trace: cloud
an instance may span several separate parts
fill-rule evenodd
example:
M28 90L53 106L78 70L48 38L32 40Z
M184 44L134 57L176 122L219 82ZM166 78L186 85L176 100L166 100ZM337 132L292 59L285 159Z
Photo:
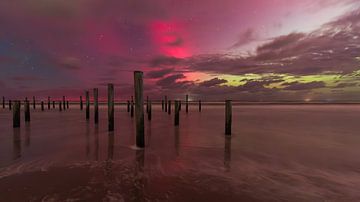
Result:
M202 86L207 87L211 87L216 86L220 84L226 83L228 81L224 79L214 78L213 79L201 82L199 85Z
M166 75L171 74L169 73L173 72L174 69L172 68L166 68L164 69L156 70L148 72L146 76L147 76L147 78L155 79L157 78L161 78L165 76Z
M352 87L357 86L358 83L354 83L356 82L352 83L341 83L337 84L334 88L341 88Z
M298 82L284 83L283 86L287 86L283 89L286 90L295 90L293 91L302 90L309 90L313 89L322 88L326 87L326 84L324 82L320 81L312 81L314 82L302 83Z
M245 32L241 33L239 37L237 42L230 47L233 48L237 48L247 44L255 40L256 39L257 39L256 33L255 33L254 29L250 28L248 28Z
M149 62L151 67L168 66L172 66L176 65L180 63L182 59L174 57L161 55L154 58Z
M27 76L17 76L11 77L12 80L17 81L36 81L43 80L42 78L35 76L25 75Z

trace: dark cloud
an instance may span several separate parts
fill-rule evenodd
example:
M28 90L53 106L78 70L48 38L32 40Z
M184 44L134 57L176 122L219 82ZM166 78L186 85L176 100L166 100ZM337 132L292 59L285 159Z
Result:
M166 44L169 46L173 46L176 47L181 46L185 43L184 42L183 38L179 37L181 36L176 36L176 38L172 41Z
M340 88L353 87L358 85L358 83L354 83L356 82L352 83L342 83L336 84L338 85L333 88Z
M213 79L201 82L199 85L202 86L207 87L211 87L216 86L220 84L226 83L228 81L224 79L214 78Z
M164 77L164 76L169 74L175 70L172 68L166 68L164 69L151 71L146 74L147 78L155 79L156 78L160 78Z
M150 65L151 67L166 66L173 66L179 64L182 60L182 59L174 57L166 56L161 55L163 56L158 56L152 59L151 58Z
M326 84L324 82L320 81L312 81L314 82L302 83L298 82L284 83L283 86L287 86L283 89L286 90L295 90L293 91L302 90L308 90L320 88L326 87Z
M237 42L230 47L233 48L237 48L247 44L255 40L256 39L257 39L256 33L255 33L254 29L248 28L245 32L241 33L239 37Z

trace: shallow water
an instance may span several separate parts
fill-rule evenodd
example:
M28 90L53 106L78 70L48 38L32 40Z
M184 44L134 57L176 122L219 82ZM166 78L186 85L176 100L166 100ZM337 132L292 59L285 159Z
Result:
M6 109L0 109L0 201L360 201L360 148L359 122L360 106L356 105L259 105L233 106L233 133L230 138L224 136L224 106L203 106L203 110L200 114L195 106L191 106L189 114L182 110L180 116L180 127L174 127L173 116L161 111L160 106L154 106L152 121L145 121L146 143L146 150L137 150L134 146L134 121L123 106L117 106L115 113L115 132L107 133L107 108L100 106L100 123L96 127L93 122L93 113L89 122L85 121L85 111L80 111L76 105L64 112L53 110L41 112L39 109L32 111L30 124L25 124L22 112L21 128L14 130L12 126L12 113Z

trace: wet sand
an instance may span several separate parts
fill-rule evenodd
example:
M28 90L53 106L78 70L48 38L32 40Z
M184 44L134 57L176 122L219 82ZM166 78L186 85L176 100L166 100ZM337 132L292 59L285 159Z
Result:
M80 111L77 106L70 106L74 108L64 112L56 110L32 112L31 123L26 126L22 112L21 129L12 129L11 111L0 109L0 201L360 201L360 157L360 144L359 125L360 106L356 105L252 105L233 107L233 134L231 138L224 137L224 106L203 106L203 110L200 114L195 106L191 106L189 114L182 110L180 116L180 124L178 128L173 126L173 114L169 116L156 105L153 109L153 118L151 122L145 121L146 143L146 150L137 150L134 146L134 121L123 106L117 106L115 113L115 131L111 133L107 132L107 109L100 106L100 122L98 126L94 125L92 112L90 122L85 121L85 111Z

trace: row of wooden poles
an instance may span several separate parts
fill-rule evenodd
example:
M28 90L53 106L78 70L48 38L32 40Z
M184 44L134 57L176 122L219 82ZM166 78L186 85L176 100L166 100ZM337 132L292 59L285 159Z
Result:
M134 71L134 79L135 103L133 98L127 101L127 111L131 113L131 117L134 117L134 109L135 107L136 129L136 146L142 148L145 146L144 129L144 110L143 87L143 72L139 71ZM107 87L108 97L107 101L108 109L108 131L114 131L114 85L109 83ZM232 121L232 104L231 100L225 100L225 135L231 135ZM20 127L20 115L21 101L17 100L12 104L10 99L9 104L10 111L13 104L13 127L16 128ZM99 104L98 97L98 89L94 88L93 94L94 116L95 125L99 123L99 112L98 108ZM180 120L181 100L175 100L174 103L175 105L174 122L175 127L179 125ZM25 122L30 122L30 103L26 97L24 104L24 108ZM165 97L162 101L162 110L171 115L171 106L172 102ZM86 120L90 120L90 96L89 91L85 91L86 101ZM147 97L146 110L148 116L148 120L151 121L152 102ZM59 110L65 109L69 109L69 101L65 101L65 96L63 96L63 100L59 102ZM188 102L188 95L186 95L186 114L189 108ZM83 110L83 103L82 96L80 96L80 109ZM51 107L50 97L48 97L48 109L52 108ZM199 100L198 104L200 113L201 111L201 101ZM44 110L44 101L41 101L41 109ZM33 96L33 107L35 110L35 99ZM3 96L3 108L5 108L5 99ZM55 101L52 101L53 108L55 108Z

